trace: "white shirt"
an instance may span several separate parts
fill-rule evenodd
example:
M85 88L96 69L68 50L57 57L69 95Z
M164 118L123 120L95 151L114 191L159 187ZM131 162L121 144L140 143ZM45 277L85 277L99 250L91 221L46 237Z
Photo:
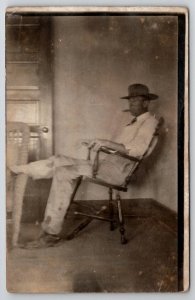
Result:
M148 148L151 141L154 133L156 129L158 122L154 115L153 115L149 112L145 112L147 113L142 114L136 118L136 121L131 124L129 124L124 128L122 130L120 134L116 137L115 142L123 144L128 151L130 156L138 157L142 156Z

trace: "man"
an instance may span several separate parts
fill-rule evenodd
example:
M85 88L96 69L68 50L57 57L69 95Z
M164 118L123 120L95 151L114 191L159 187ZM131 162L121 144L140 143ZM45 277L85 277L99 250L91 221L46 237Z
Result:
M72 158L62 155L53 156L48 159L31 163L27 165L10 167L13 173L25 173L35 179L46 178L53 178L52 184L42 225L43 232L38 240L31 244L32 247L48 247L58 243L60 239L59 235L62 228L64 217L68 208L73 190L73 184L75 179L82 175L92 177L92 172L93 160L84 160ZM148 111L150 100L155 100L159 96L149 93L148 86L141 84L133 84L128 87L128 96L120 98L129 100L129 111L134 117L130 123L126 127L122 129L120 134L112 141L100 139L95 139L87 143L88 147L96 152L102 146L111 148L115 150L128 154L135 157L142 157L148 148L159 121ZM132 162L119 156L108 154L103 154L100 158L97 178L101 179L110 183L119 185L123 183L129 172Z

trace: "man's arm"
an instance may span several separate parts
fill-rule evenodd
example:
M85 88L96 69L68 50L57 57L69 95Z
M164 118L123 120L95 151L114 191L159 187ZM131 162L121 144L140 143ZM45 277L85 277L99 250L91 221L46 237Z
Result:
M126 153L127 155L128 152L124 145L122 144L117 143L109 140L101 139L96 139L90 142L92 143L89 143L88 148L93 148L93 151L98 151L100 147L105 147L112 148L114 150L119 151L123 153Z

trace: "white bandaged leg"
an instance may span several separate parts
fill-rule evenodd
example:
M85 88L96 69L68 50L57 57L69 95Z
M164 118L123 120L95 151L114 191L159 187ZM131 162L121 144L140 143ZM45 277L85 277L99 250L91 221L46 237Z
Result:
M85 160L80 160L62 155L58 155L56 156L52 156L49 158L45 160L41 160L29 163L30 164L9 166L9 168L13 173L18 174L22 173L26 174L34 179L43 179L52 178L55 170L57 167L66 166L81 166L82 168L83 173L86 166L87 170L88 173L88 167L89 163Z
M28 164L24 165L20 165L10 166L9 168L13 173L17 174L22 173L26 174L34 179L51 178L53 177L54 170L55 168L54 164L53 159L49 158L49 159L32 162Z

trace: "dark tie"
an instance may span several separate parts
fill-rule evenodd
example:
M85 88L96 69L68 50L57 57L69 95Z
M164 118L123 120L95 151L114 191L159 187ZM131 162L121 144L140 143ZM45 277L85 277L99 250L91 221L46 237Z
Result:
M137 120L137 118L135 116L131 121L130 125L131 124L132 124L136 122Z
M125 126L127 126L131 125L137 121L137 118L135 117L131 120L132 121Z

